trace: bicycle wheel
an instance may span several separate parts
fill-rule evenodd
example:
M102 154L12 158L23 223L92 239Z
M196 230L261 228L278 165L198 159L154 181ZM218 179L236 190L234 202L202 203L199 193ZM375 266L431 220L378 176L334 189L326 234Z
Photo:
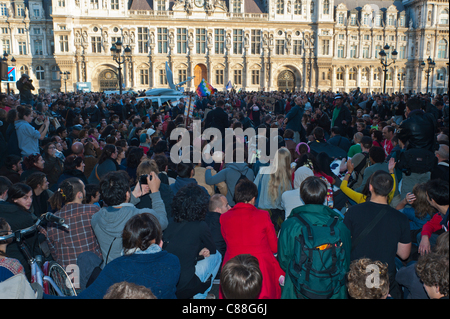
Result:
M64 296L76 296L76 292L70 278L64 269L55 261L50 261L48 268L48 276L53 280L56 285L61 291ZM49 286L49 295L57 295L56 291L50 283Z

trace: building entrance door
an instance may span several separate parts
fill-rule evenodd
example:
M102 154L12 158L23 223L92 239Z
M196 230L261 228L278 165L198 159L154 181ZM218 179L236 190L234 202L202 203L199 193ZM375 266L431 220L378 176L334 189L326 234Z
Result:
M99 80L99 89L101 92L111 90L118 90L119 88L118 74L113 71L108 69L103 71L99 74L98 82Z
M194 85L196 89L200 83L203 80L201 79L205 79L205 81L207 81L207 77L208 75L206 66L203 64L199 64L195 66L194 71L194 77L195 75L194 81Z
M278 79L278 91L288 91L293 92L295 89L296 85L295 76L293 72L289 70L284 70L279 74Z

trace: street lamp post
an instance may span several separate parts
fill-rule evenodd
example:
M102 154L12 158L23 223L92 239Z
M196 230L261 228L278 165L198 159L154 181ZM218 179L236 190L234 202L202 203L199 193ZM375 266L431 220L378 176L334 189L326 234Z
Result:
M122 43L119 39L110 49L112 57L113 57L114 61L118 63L119 81L119 85L120 95L122 95L122 72L121 74L122 69L121 65L128 61L130 61L131 57L131 49L127 44L127 46L124 51L124 55L121 55L122 47Z
M67 71L63 72L60 71L60 75L64 75L63 80L64 80L65 88L65 93L67 93L67 87L66 83L69 77L70 74L71 73Z
M435 67L435 62L430 58L432 57L428 57L427 61L428 67L425 71L427 79L427 83L426 92L428 95L429 91L429 80L430 74ZM422 68L423 69L424 69L426 65L424 61L422 61L420 65Z
M398 52L394 49L391 54L392 56L392 62L388 63L388 60L386 51L388 51L391 49L389 45L387 43L379 53L380 57L380 61L384 69L383 68L384 74L384 79L383 94L387 93L386 92L386 84L388 67L392 64L396 62L396 57L397 59Z

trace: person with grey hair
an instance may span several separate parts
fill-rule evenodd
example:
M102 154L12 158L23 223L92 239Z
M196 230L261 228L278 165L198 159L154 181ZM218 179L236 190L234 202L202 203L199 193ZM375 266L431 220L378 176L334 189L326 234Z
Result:
M444 180L448 182L449 180L449 146L444 144L440 144L439 148L435 153L436 158L437 156L438 162L434 169L432 170L430 179L440 179Z

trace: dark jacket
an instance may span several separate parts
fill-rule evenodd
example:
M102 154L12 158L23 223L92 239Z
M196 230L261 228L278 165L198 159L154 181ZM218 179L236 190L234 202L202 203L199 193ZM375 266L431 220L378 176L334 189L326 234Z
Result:
M31 104L33 99L33 95L31 91L35 89L31 82L28 81L24 83L21 77L21 79L16 82L16 86L20 93L19 95L20 101L23 104Z
M221 133L223 138L224 138L225 134L225 129L229 127L228 115L227 114L221 107L216 107L215 109L209 112L208 113L205 120L205 128L215 128L219 129Z
M402 122L397 131L397 136L402 142L406 144L406 150L416 148L425 149L434 152L437 145L435 136L436 136L437 123L432 114L425 113L421 110L415 110L410 112L407 119Z
M7 202L0 202L0 217L5 219L8 223L13 231L24 229L34 225L35 221L34 216L29 212L19 207L18 205ZM16 241L14 241L7 246L6 253L8 257L18 259L24 268L25 274L30 281L31 270L27 260ZM42 254L37 243L38 237L37 233L32 233L25 236L25 241L33 255Z
M77 169L72 169L74 170L64 170L60 177L59 178L53 189L56 189L64 180L69 178L76 177L80 179L86 186L88 183L88 181L83 172Z
M338 115L334 122L334 126L336 126L340 128L340 132L342 133L347 132L347 127L351 124L352 120L351 112L349 110L345 105L341 105ZM347 124L342 124L342 120L343 121L345 120Z
M290 129L294 131L295 132L301 132L302 128L302 119L304 112L304 108L299 106L300 105L296 105L287 113L286 117L288 121L286 125L286 129Z
M160 186L160 192L161 198L164 204L169 222L170 224L173 220L172 213L172 203L174 195L172 190L168 184L161 183ZM140 202L136 204L135 203L135 207L140 209L145 208L153 208L152 205L152 200L150 196L148 195L144 195L139 198Z

